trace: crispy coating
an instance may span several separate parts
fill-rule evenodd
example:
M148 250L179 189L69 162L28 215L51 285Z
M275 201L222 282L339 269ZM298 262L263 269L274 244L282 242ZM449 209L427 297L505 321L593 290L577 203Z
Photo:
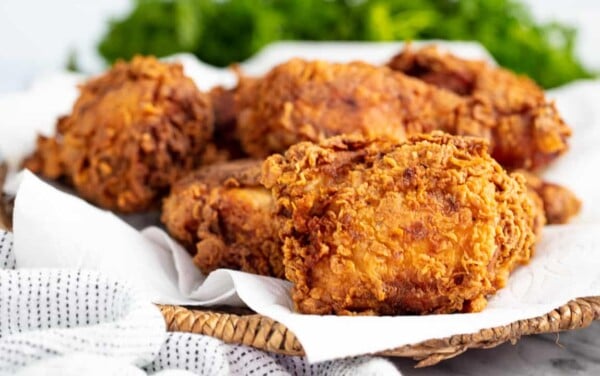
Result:
M281 247L273 217L274 202L269 191L259 183L261 161L249 160L240 160L232 162L203 167L175 184L170 195L164 201L162 220L167 227L168 231L194 254L194 263L206 274L218 268L236 269L252 273L284 278Z
M534 174L523 170L517 171L525 177L528 188L539 196L542 202L546 221L549 224L564 224L570 221L574 216L578 214L581 209L581 202L573 192L566 188L554 183L544 181Z
M123 212L133 212L146 210L158 204L159 198L168 192L170 184L202 163L203 159L217 159L215 147L207 148L213 132L213 116L209 98L198 90L193 81L185 76L181 65L163 63L151 57L137 57L129 63L119 62L104 75L90 80L80 88L80 94L70 115L60 118L57 125L55 137L38 136L36 151L23 163L26 168L52 179L64 178L69 183L73 185L81 196L100 206Z
M481 139L453 136L435 132L428 135L415 136L403 143L381 140L365 141L356 137L340 136L316 144L307 142L292 146L285 154L272 156L264 162L262 181L274 194L284 254L286 277L294 283L293 298L298 311L313 314L380 314L476 312L486 307L486 297L505 285L509 274L517 265L527 263L534 249L537 212L521 174L510 175L486 153L487 146Z
M568 149L567 140L572 132L559 115L554 103L546 99L542 90L531 80L526 77L517 75L505 69L491 66L485 62L465 60L447 53L440 52L435 46L429 46L416 51L409 47L393 58L388 65L393 69L418 78L428 83L448 90L466 98L473 98L489 104L495 119L492 129L457 129L456 134L484 136L490 141L492 156L506 168L512 169L517 168L532 170L542 168Z
M249 79L242 77L236 95L237 130L243 149L252 157L265 157L275 152L283 152L290 146L302 141L318 141L334 135L356 133L369 137L376 136L389 136L402 139L411 134L441 130L452 133L459 129L489 129L492 118L487 115L488 109L476 100L462 98L455 94L438 88L385 67L378 67L359 62L341 64L293 59L274 68L262 79Z

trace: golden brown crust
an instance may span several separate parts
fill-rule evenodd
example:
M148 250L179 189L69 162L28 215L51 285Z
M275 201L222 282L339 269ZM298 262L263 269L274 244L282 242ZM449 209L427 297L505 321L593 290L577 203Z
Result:
M164 200L162 219L171 235L180 241L194 254L194 263L206 274L218 268L236 269L252 273L284 278L281 248L273 218L274 203L270 193L259 182L261 161L249 160L241 160L201 168L175 184L170 195Z
M302 141L318 141L334 135L356 133L369 137L382 136L404 139L407 135L438 130L453 132L457 129L487 129L489 121L485 105L476 100L468 100L384 67L378 67L359 62L341 64L293 59L274 68L264 77L258 80L242 78L236 97L236 111L238 115L238 133L242 146L247 153L255 157L265 157L274 152L282 152L290 146Z
M388 65L393 69L418 78L428 83L466 97L487 103L492 112L494 120L488 134L484 134L476 129L459 129L452 133L486 137L491 142L491 155L506 168L521 168L531 170L542 168L568 149L567 140L571 134L571 130L560 117L554 104L546 99L542 90L531 80L502 68L492 66L482 61L465 60L447 53L442 53L434 46L429 46L416 51L409 47L393 58Z
M524 176L529 189L537 194L543 203L544 215L548 224L564 224L568 222L581 211L581 202L573 192L566 188L554 183L544 181L534 174L522 170L517 171Z
M167 192L170 184L187 172L195 168L204 160L214 160L216 156L206 152L213 130L213 116L209 98L198 90L192 80L184 76L182 65L162 63L153 58L137 56L129 63L119 62L108 72L81 85L79 96L70 115L59 119L55 136L50 138L39 136L37 150L24 162L24 166L35 172L53 179L63 177L74 186L81 196L100 206L124 212L132 212L146 210L156 204L159 198Z
M351 136L335 137L317 144L306 142L291 147L285 154L272 156L264 162L262 182L273 191L284 245L284 262L287 278L294 283L293 298L299 312L319 314L381 314L475 312L485 308L486 297L505 285L509 274L517 265L528 262L534 249L536 218L535 204L527 192L523 177L506 173L487 153L485 143L479 139L457 137L437 132L415 137L403 143L386 140L367 141Z

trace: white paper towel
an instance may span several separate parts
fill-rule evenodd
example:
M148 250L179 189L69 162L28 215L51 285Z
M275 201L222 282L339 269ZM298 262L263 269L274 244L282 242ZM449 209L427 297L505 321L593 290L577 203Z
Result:
M571 152L548 171L548 176L574 189L584 201L583 215L572 225L546 227L535 257L528 266L519 268L509 280L508 286L491 299L487 308L482 313L443 315L380 317L348 317L301 315L293 312L288 282L234 271L219 270L204 278L193 265L188 254L157 227L137 232L114 215L96 208L75 197L58 191L27 172L23 174L16 201L14 224L17 263L19 267L35 267L90 268L127 279L147 291L156 303L183 304L245 304L254 310L284 324L296 334L311 362L379 351L432 338L472 332L543 314L573 298L600 294L600 258L597 254L600 248L600 196L597 177L591 167L600 163L600 115L596 105L600 100L600 82L581 82L549 93L555 98L566 120L574 129ZM13 124L27 124L18 132L20 141L28 131L34 139L35 130L52 119L27 118L26 109L35 109L39 100L53 101L52 91L67 87L66 82L47 87L47 98L38 93L34 96L21 95L23 110L4 111L3 106L10 106L10 98L0 98L0 114L9 113L3 120ZM271 48L253 60L256 73L265 69L282 57L298 56L313 49L284 44L279 48ZM357 55L343 56L348 49L335 44L328 46L321 44L317 52L322 59L333 53L336 61L351 59ZM184 60L187 72L198 80L211 75L214 68L209 69L188 57ZM11 142L4 121L0 126L0 149ZM11 160L18 160L27 149L26 145L20 149L13 146L9 149ZM450 47L457 54L475 56L461 48ZM384 54L380 52L369 55L378 63ZM228 81L227 74L210 82ZM398 49L387 46L388 57ZM364 49L377 50L377 44ZM56 109L63 110L57 102Z

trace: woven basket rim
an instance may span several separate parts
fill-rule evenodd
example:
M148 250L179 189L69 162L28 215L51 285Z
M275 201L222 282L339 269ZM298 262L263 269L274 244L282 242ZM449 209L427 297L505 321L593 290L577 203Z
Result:
M492 348L509 341L514 344L523 336L536 334L551 333L584 328L600 318L600 296L576 298L543 315L534 318L519 320L503 326L482 329L477 332L429 340L379 352L374 355L411 358L417 361L415 367L427 367L461 354L470 349L479 348L483 349ZM245 312L236 312L235 308L216 311L209 308L189 308L172 305L157 305L164 317L168 330L174 332L184 332L208 335L222 340L227 343L245 345L269 352L287 355L301 356L305 355L300 343L294 334L282 324L265 316L245 310Z

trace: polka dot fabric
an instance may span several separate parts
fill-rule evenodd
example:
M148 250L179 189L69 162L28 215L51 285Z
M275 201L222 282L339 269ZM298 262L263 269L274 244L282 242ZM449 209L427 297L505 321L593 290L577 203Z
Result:
M273 355L246 346L229 345L211 337L184 333L167 333L163 319L159 311L144 295L128 285L91 271L47 269L15 269L16 263L12 249L12 234L0 230L0 374L58 374L62 375L97 374L99 370L110 370L109 374L213 375L398 375L396 368L386 360L369 357L363 357L313 364L309 364L304 358Z
M167 369L185 369L195 374L208 375L270 375L274 376L287 375L307 376L312 375L332 376L337 375L400 375L397 369L388 361L380 358L364 357L310 364L304 358L271 354L249 347L226 344L215 338L200 335L172 332L160 351L158 357L149 365L144 368L150 373L156 372Z
M15 260L11 253L12 235L0 231L0 259L4 268L0 272L0 372L13 372L32 363L55 357L77 352L106 356L138 366L145 365L155 358L166 337L163 318L157 308L142 295L126 284L105 277L95 272L87 271L48 269L15 269Z
M0 270L5 269L15 269L16 263L12 250L13 241L12 234L4 231L0 230Z

